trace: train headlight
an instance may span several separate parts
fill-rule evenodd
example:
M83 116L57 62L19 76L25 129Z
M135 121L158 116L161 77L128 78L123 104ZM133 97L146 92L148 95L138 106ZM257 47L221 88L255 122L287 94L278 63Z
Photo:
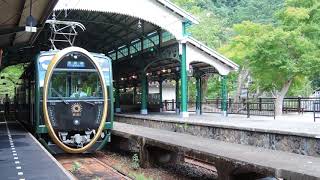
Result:
M73 122L73 124L77 126L80 125L80 120L78 119L74 119Z

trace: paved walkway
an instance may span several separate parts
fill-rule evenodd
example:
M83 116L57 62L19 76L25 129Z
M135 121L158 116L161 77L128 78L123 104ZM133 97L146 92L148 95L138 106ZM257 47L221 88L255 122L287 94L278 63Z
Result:
M54 180L61 179L71 179L72 177L41 145L38 141L19 124L16 122L0 122L0 169L1 179L28 179L39 180L50 179Z
M240 115L230 115L227 117L225 117L220 114L206 114L200 115L190 114L190 118L182 118L174 113L163 112L165 113L151 113L147 115L133 114L115 114L118 116L134 117L137 118L153 120L158 121L175 122L184 123L189 123L207 126L223 127L228 128L245 130L261 132L278 133L282 134L295 135L317 138L320 138L320 118L318 122L313 122L313 119L311 120L312 113L306 113L303 115L295 115L291 114L275 118L274 120L272 117L263 117L253 116L250 118L246 118L246 116Z
M121 135L125 137L135 136L144 137L146 140L146 144L149 141L158 142L161 144L173 145L185 151L191 151L212 156L221 159L230 160L244 165L248 164L268 169L274 170L276 176L280 178L287 178L292 180L305 179L320 179L320 158L295 154L255 147L237 144L228 143L211 139L203 138L186 134L157 129L114 122L114 128L112 133L116 135Z

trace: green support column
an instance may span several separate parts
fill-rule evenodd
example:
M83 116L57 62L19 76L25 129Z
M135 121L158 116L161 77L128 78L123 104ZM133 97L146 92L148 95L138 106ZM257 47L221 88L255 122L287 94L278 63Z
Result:
M201 115L201 77L196 77L196 93L197 91L196 100L196 113L197 115Z
M120 101L120 93L119 88L117 85L115 88L115 109L116 113L120 113L121 112Z
M148 86L147 77L145 72L142 72L141 75L140 80L141 78L141 114L145 115L148 114L147 105L148 92L147 87Z
M181 85L181 103L180 107L182 117L189 117L188 108L188 85L187 72L186 65L187 67L186 58L186 45L184 42L182 45L182 50L181 61L180 65L181 65L180 69Z
M221 109L224 116L227 116L227 76L223 75L221 77Z
M181 101L179 92L180 90L180 85L179 80L181 79L177 78L176 78L175 82L176 80L176 113L179 114L180 114L180 103Z
M136 103L135 99L136 101L136 86L134 86L133 89L133 105L137 104Z
M162 95L162 91L163 93L162 89L162 85L163 81L161 80L159 80L159 98L160 108L160 112L164 111L163 110Z
M203 98L202 89L202 80L200 77L200 83L199 81L200 87L200 115L202 115L202 102Z
M148 79L147 79L146 86L146 100L148 106L149 103L149 84ZM146 76L146 78L149 78L147 76Z

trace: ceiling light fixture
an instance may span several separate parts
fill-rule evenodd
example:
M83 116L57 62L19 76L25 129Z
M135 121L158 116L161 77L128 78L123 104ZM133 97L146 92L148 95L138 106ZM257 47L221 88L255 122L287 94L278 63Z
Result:
M139 18L138 24L137 28L138 27L139 30L142 26L142 23L140 19Z
M36 19L32 16L32 0L30 0L30 14L27 18L26 20L26 24L25 31L28 32L37 32L37 26L36 28L37 23Z

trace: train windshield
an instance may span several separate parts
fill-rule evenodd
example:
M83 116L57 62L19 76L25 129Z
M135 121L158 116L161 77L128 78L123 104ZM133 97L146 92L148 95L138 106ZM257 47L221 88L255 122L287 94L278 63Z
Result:
M90 72L64 71L56 71L52 74L51 81L48 95L50 99L62 99L60 98L67 99L103 99L103 95L101 85L97 71Z

